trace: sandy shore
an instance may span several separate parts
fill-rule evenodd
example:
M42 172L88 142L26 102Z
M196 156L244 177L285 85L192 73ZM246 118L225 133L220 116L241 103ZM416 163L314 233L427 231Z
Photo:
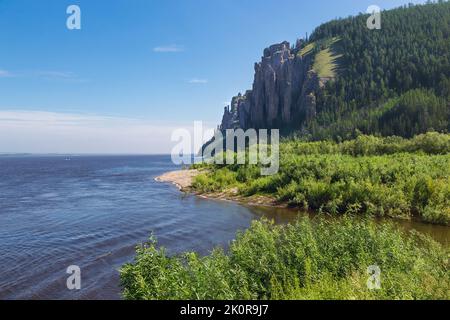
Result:
M257 195L249 197L245 197L238 194L238 189L233 189L225 190L221 192L209 193L202 193L196 192L191 188L194 178L202 172L198 170L181 170L177 171L168 172L154 179L159 182L170 183L175 184L182 192L191 192L200 197L225 201L231 201L253 206L275 207L282 208L286 208L288 204L279 204L274 198L267 196L263 196Z
M180 190L184 191L188 191L192 185L193 180L200 172L197 170L178 170L180 171L176 171L168 172L156 178L155 180L159 182L171 183L177 186Z

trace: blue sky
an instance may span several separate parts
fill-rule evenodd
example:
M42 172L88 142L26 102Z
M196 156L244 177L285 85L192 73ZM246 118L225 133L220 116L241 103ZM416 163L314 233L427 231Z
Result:
M0 152L130 152L135 153L166 152L170 138L169 128L190 125L197 119L212 125L219 123L224 104L234 95L251 87L254 62L259 61L264 48L271 44L287 40L291 42L311 31L321 23L337 17L343 17L366 11L367 7L374 4L386 9L412 2L418 3L424 1L378 0L303 1L255 0L75 0L0 0L0 41L2 45L0 52ZM86 148L90 135L75 143L77 131L66 132L62 128L66 122L58 123L58 129L51 130L51 125L33 129L37 123L44 123L41 117L49 117L53 124L61 117L66 121L68 116L79 120L93 117L97 126L89 128L94 132L106 127L110 130L124 119L120 130L125 134L138 120L140 126L153 128L149 135L158 130L161 137L144 148L138 143L131 148L125 137L122 145L109 140L105 131L105 140ZM66 8L73 3L81 7L82 30L67 30L66 25ZM64 137L57 141L48 138L62 133ZM111 148L99 147L107 143ZM19 120L20 126L13 127Z

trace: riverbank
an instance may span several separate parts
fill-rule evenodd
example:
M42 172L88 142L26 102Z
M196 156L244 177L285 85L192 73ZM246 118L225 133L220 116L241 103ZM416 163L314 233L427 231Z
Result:
M235 202L251 206L279 208L287 208L289 207L287 203L279 203L274 197L258 195L253 195L248 197L239 195L237 188L231 188L218 192L199 192L193 188L194 179L204 171L193 169L188 169L186 170L181 170L164 173L164 174L155 178L156 181L164 183L170 183L176 186L181 192L189 192L201 198Z
M381 138L369 136L361 136L354 140L338 143L326 141L316 142L305 142L298 140L289 140L280 144L279 171L275 175L262 176L258 165L210 165L196 166L195 169L204 168L208 169L210 173L199 175L194 181L193 188L202 194L219 193L225 192L227 198L238 196L248 199L252 197L271 197L279 203L285 203L294 208L336 216L347 214L362 216L394 218L421 221L427 223L450 226L450 135L442 135L429 133L410 140L399 140L395 138Z
M165 173L162 175L154 179L159 182L170 183L174 185L181 191L189 191L192 185L194 178L201 172L198 170L180 170L176 171L173 171Z
M289 224L275 224L266 219L255 220L250 228L238 234L226 251L219 247L209 255L200 255L194 250L178 255L168 255L154 239L138 250L136 259L121 269L121 276L124 298L133 300L146 299L173 299L246 300L257 299L292 300L325 299L352 300L356 299L379 300L399 299L404 300L448 299L449 278L448 273L448 246L416 231L408 232L414 228L405 227L396 219L379 219L361 215L329 216L322 215L317 219L312 219L308 216L300 215ZM231 184L226 185L226 179L221 179L220 172L196 170L183 170L164 174L155 180L174 184L184 191L206 198L249 203L242 196L232 195L239 190ZM371 290L367 283L367 273L370 267L380 268L383 276L379 290ZM202 179L209 175L216 175L213 186L228 191L221 193L212 193L201 188ZM430 228L448 228L431 224L423 224ZM142 278L153 280L143 283Z
M166 173L154 179L159 182L173 184L182 192L190 193L200 198L207 199L231 202L253 208L262 212L277 212L278 215L289 216L293 216L293 211L298 213L299 208L293 207L286 202L282 202L278 201L273 197L266 195L254 195L249 197L238 194L238 190L234 188L219 192L201 192L193 188L194 179L205 170L180 170ZM412 218L404 217L387 217L383 218L379 217L373 219L379 223L391 220L404 231L416 230L431 237L446 247L450 245L449 228L445 225L439 225L425 222L413 217ZM301 212L307 215L315 216L314 211L305 211L300 209ZM328 215L329 219L332 216Z

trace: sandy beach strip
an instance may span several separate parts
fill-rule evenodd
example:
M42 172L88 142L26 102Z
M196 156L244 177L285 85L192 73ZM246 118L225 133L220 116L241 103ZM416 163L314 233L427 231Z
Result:
M248 197L243 196L239 196L237 188L232 188L221 192L199 193L192 189L192 184L195 177L205 171L193 170L180 170L176 171L168 172L156 178L156 181L164 183L171 183L177 186L180 191L187 192L191 192L197 196L201 197L201 198L235 202L252 206L259 206L270 207L287 208L287 203L278 203L273 197L267 196L256 195Z
M174 171L165 173L162 175L156 178L155 180L159 182L171 183L175 185L181 190L187 190L192 186L193 180L200 172L201 171L195 170L177 170L179 171Z

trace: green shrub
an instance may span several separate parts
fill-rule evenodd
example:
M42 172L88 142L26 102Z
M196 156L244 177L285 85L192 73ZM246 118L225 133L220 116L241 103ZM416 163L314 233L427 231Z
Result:
M443 134L435 132L429 132L425 134L418 135L411 139L406 139L394 136L381 138L373 136L359 135L356 139L345 141L341 143L336 143L331 141L305 142L301 140L287 139L281 146L281 154L309 155L320 154L344 154L354 156L364 156L385 155L399 153L420 153L433 155L434 154L445 154L450 153L450 134Z
M215 249L210 255L202 257L192 253L169 257L163 248L158 249L154 240L137 248L137 254L134 262L126 265L120 270L124 297L128 299L449 299L450 277L448 266L448 253L437 243L417 233L406 234L399 231L390 223L379 225L369 221L346 217L337 221L302 218L292 225L275 225L267 221L255 221L249 230L239 233L226 254L222 249ZM368 278L367 267L377 265L381 270L381 289L372 291L366 286Z
M356 139L339 144L328 142L314 142L310 143L294 140L282 143L280 150L280 169L277 175L265 177L260 175L259 166L212 166L212 170L205 176L199 176L193 186L200 191L222 191L232 188L238 188L242 195L266 194L290 205L330 214L343 214L348 213L365 215L410 218L415 216L427 222L450 224L449 210L450 206L450 136L436 133L428 133L409 140L398 138L381 138L362 136Z

